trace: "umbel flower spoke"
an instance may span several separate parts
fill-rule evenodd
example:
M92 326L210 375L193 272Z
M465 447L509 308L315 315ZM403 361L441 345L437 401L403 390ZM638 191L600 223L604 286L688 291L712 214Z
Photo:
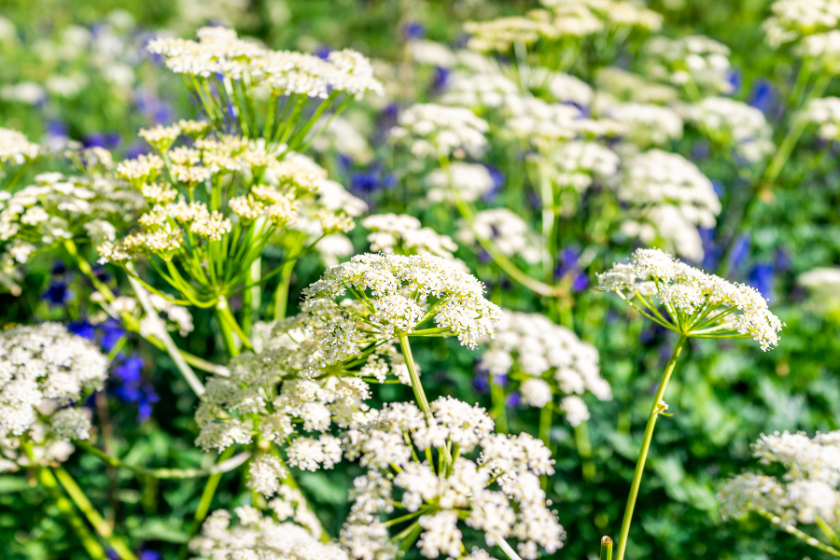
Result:
M708 274L675 259L665 252L655 249L638 249L629 264L615 264L611 270L599 275L599 290L614 291L625 301L640 313L655 323L679 335L653 401L628 498L618 543L617 560L623 560L628 540L632 517L640 487L647 455L651 444L657 418L669 408L664 399L666 389L682 349L688 338L753 338L765 351L778 344L778 333L784 325L769 309L766 301L756 289L745 285L731 283L715 275Z

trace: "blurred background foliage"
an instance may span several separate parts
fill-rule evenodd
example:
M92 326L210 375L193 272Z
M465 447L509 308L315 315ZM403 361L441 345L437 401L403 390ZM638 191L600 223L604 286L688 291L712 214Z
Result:
M814 141L803 142L769 199L753 215L752 235L739 243L730 277L757 286L787 325L778 348L766 354L750 343L692 341L670 389L671 418L660 423L639 502L629 558L750 560L815 557L815 553L761 521L723 522L714 495L722 480L753 464L749 444L761 434L780 430L828 431L840 428L839 329L831 314L817 314L795 277L817 266L840 264L840 175L833 163L837 150ZM404 57L405 31L415 25L427 38L452 44L463 43L462 22L529 10L534 1L288 0L2 0L0 32L0 123L48 146L60 146L69 139L131 157L144 149L135 132L140 128L198 115L178 77L166 71L142 49L148 39L163 30L188 38L202 24L222 22L277 49L355 48L371 57L397 63ZM558 468L549 490L569 539L554 558L593 558L600 535L617 533L650 399L673 341L670 333L643 322L606 296L586 290L574 294L576 332L601 350L602 375L612 383L614 400L592 403L588 429L593 451L594 475L585 479L572 429L560 421L552 430ZM126 461L185 468L196 466L202 455L193 445L195 400L167 356L134 339L136 362L126 362L110 387L103 428L112 431L114 452ZM771 122L784 116L785 107L772 83L787 83L794 70L783 52L766 48L760 24L768 14L767 0L653 0L649 6L665 15L665 34L703 33L730 46L737 85L734 96L762 109ZM198 501L201 480L155 481L109 471L92 457L77 453L67 465L109 517L122 519L136 542L143 542L142 560L174 558ZM4 560L71 559L86 557L54 508L26 477L0 475L0 555ZM83 320L90 286L58 256L29 266L22 296L0 295L0 321ZM416 351L430 396L451 394L489 406L489 397L475 381L474 355L450 341L447 345L419 346ZM348 510L347 489L359 467L343 464L334 472L301 473L299 480L329 532L335 535ZM534 309L533 295L505 282L474 255L458 254L502 295L506 308ZM222 356L208 313L196 310L194 331L184 342L191 353ZM342 183L357 190L378 180L374 166L342 166L326 161ZM702 170L735 193L747 183L710 158ZM536 432L538 411L516 407L511 414L511 431ZM291 301L322 272L321 266L310 262L296 269ZM214 504L229 507L243 480L228 473ZM382 386L377 397L383 401L409 397L404 387ZM692 153L699 141L686 133L683 152ZM56 163L41 160L29 173L55 169ZM365 249L363 230L354 232L357 250ZM96 335L106 345L107 328Z

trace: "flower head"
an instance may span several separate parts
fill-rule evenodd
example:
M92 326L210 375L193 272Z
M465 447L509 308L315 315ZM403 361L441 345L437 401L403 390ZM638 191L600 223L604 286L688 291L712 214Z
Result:
M717 276L709 274L672 258L668 253L655 249L639 249L634 253L630 264L617 264L609 271L599 275L599 290L614 291L637 310L659 325L689 337L704 338L754 338L765 351L777 345L783 324L768 308L766 300L752 287L727 281Z

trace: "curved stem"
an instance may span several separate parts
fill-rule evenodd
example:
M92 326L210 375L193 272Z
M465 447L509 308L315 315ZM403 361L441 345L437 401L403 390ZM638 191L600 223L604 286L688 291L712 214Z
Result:
M507 421L505 397L504 387L500 384L496 382L496 376L491 374L489 378L491 397L493 404L493 414L497 431L503 434L508 434L509 430Z
M198 478L228 472L237 468L247 461L251 457L251 452L244 452L218 463L211 467L203 469L199 468L191 469L147 468L126 464L119 459L103 452L97 448L85 442L77 441L73 443L112 467L131 471L139 475L160 479L177 479Z
M202 383L187 363L169 334L153 306L145 289L130 273L128 279L137 297L147 316L158 321L158 328L154 329L156 337L160 339L168 353L174 362L177 368L193 391L198 396L202 395L205 390ZM131 267L131 262L127 266Z
M510 277L532 291L542 296L551 297L563 294L565 290L558 286L551 286L533 278L520 269L506 256L497 250L491 242L478 234L473 226L474 220L472 211L466 203L454 190L452 194L459 211L479 244L490 256L497 265Z
M275 292L274 301L274 320L277 321L286 317L288 303L288 297L292 273L295 265L296 260L290 260L282 265L282 270L279 284Z
M767 519L773 524L781 527L781 529L809 545L821 551L836 557L840 557L840 550L825 544L814 537L800 530L796 527L792 525L782 525L781 519L765 509L757 509L756 512Z
M687 339L686 335L680 335L662 377L652 405L645 432L643 441L637 461L631 488L622 522L618 545L617 560L623 560L626 547L633 513L639 490L647 456L651 443L657 418L662 411L661 404L670 378L682 349Z
M48 467L39 466L37 468L39 481L51 497L59 510L68 522L76 535L81 541L89 556L95 560L106 560L107 557L101 545L74 509L72 504L61 491L55 477Z
M61 467L57 467L53 469L56 477L75 504L85 515L95 530L110 546L117 555L123 560L137 560L137 558L130 549L120 538L113 535L113 531L111 525L105 521L99 513L92 505L84 493L68 472Z

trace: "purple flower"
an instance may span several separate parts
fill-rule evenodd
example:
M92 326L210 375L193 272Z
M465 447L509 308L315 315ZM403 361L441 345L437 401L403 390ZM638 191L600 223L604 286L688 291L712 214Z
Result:
M748 278L748 284L759 291L769 303L772 301L772 294L775 281L775 269L772 263L764 262L756 263Z
M110 318L106 321L98 326L102 331L102 337L100 343L105 352L109 352L114 348L121 338L125 337L125 330L119 322L112 318Z
M117 132L96 132L84 135L81 142L85 148L96 147L111 149L115 149L119 147L121 142L121 135Z
M451 70L447 68L441 67L436 67L434 77L432 83L432 92L440 92L446 89L451 72Z
M79 321L71 322L67 327L68 331L76 335L91 341L95 340L96 333L94 325L93 325L86 320L81 320Z
M519 406L522 400L519 391L515 391L508 395L505 401L506 406L510 408L515 408Z
M741 71L737 68L732 68L727 72L726 79L731 87L730 95L736 95L740 90L742 86L743 82L743 77Z
M317 57L322 59L327 60L332 50L329 46L323 45L317 48L314 53Z
M754 107L767 114L772 110L777 100L777 96L772 84L766 79L762 78L755 81L751 89L747 102L750 106Z
M418 22L408 22L403 25L402 30L402 36L404 41L415 39L420 39L424 37L426 33L426 30L424 25Z
M751 239L749 234L743 234L735 240L731 255L731 261L733 269L738 268L741 263L749 256L750 250L750 243Z

